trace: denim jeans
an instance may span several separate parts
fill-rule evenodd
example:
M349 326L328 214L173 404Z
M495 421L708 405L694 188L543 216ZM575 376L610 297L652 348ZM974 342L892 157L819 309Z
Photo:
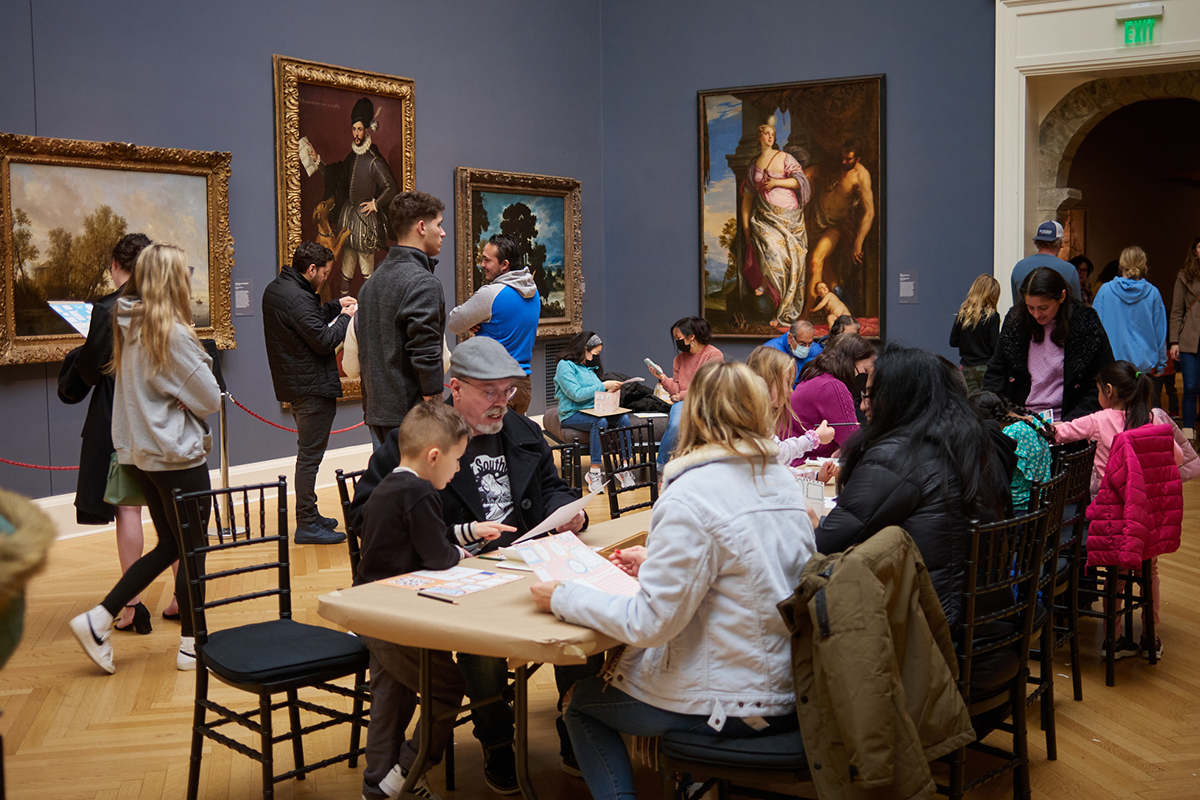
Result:
M592 464L600 464L602 460L600 442L600 432L610 427L623 427L631 425L627 415L621 415L612 422L613 417L594 417L581 411L576 412L561 420L561 427L590 432L589 447L590 460Z
M594 800L636 800L630 756L621 736L622 732L639 736L659 736L668 731L684 731L716 737L740 738L788 732L798 729L798 721L795 713L780 717L766 718L767 727L757 732L740 718L728 717L722 730L718 732L708 725L709 716L684 714L661 709L636 699L612 686L605 687L602 679L596 677L581 681L576 685L565 719L580 769Z
M336 399L331 397L306 396L292 400L291 411L298 430L297 437L298 452L295 466L296 516L297 525L317 523L318 519L315 480L325 451L336 412Z
M1182 428L1195 428L1197 413L1197 398L1200 393L1200 354L1180 353L1181 370L1183 378L1183 387Z
M473 702L502 693L507 685L507 663L505 659L459 652L457 658L459 668L465 681L467 697ZM514 735L513 711L507 702L498 701L472 710L474 735L486 749L512 743ZM598 674L603 664L603 656L591 657L585 664L555 666L554 671L560 709L562 697L579 681ZM560 742L562 755L570 754L570 741L564 738Z
M678 438L678 432L683 405L681 400L671 405L666 428L662 440L659 445L657 459L660 475L669 458Z

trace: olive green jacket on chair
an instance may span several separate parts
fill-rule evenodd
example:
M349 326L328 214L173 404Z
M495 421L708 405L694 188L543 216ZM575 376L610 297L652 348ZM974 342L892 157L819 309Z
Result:
M815 556L808 561L795 594L778 605L792 634L793 669L799 722L812 775L819 797L867 799L932 797L935 790L928 763L963 746L976 738L968 712L956 685L957 663L946 618L915 543L901 528L892 526L842 553Z

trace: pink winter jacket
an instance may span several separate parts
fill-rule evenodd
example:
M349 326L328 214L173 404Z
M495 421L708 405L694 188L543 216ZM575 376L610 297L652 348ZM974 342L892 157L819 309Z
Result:
M1140 566L1144 560L1176 551L1180 545L1182 514L1182 480L1174 456L1174 440L1170 426L1153 424L1120 433L1114 441L1099 493L1086 511L1090 523L1087 540L1087 566L1116 565L1130 568Z
M1116 409L1105 409L1068 422L1055 423L1056 441L1061 442L1095 440L1097 445L1090 485L1090 494L1094 497L1098 494L1111 449L1117 435L1125 429L1125 411ZM1175 459L1185 482L1200 475L1200 460L1188 440L1165 412L1160 409L1151 409L1151 420L1153 424L1171 425L1175 445Z

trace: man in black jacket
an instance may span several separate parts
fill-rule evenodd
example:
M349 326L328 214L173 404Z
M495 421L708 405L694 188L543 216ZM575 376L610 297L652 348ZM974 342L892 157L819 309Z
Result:
M291 267L284 267L277 278L265 290L262 303L267 354L276 396L279 401L289 403L298 431L298 451L294 482L297 497L295 543L300 544L335 544L345 540L345 535L335 531L337 520L319 515L316 502L315 481L328 441L336 411L336 400L342 394L335 353L357 308L354 298L347 297L321 304L317 293L329 277L333 264L333 253L327 248L314 242L303 242L295 251Z
M478 335L456 346L451 358L449 387L455 408L463 414L474 433L460 462L460 470L440 494L445 524L462 527L455 544L476 545L465 523L487 520L511 524L518 529L484 545L483 551L507 545L546 518L551 512L579 498L579 494L560 478L552 454L537 424L520 414L506 412L516 381L526 376L523 369L498 341ZM512 710L506 702L500 701L473 710L474 733L485 750L485 783L500 794L518 793L512 744L514 732ZM458 653L458 662L467 684L467 695L474 701L499 694L505 685L507 668L505 659ZM360 525L363 506L371 492L400 462L397 432L393 429L371 458L367 472L359 479L350 513L351 524ZM597 673L601 664L595 660L585 665L554 667L560 698L577 680ZM562 722L558 724L565 772L579 775ZM579 532L589 524L583 511L557 530Z

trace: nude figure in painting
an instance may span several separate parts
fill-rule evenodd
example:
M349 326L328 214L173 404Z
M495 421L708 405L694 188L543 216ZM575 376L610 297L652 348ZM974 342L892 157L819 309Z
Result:
M823 282L827 284L834 279L826 273L827 260L844 237L854 237L851 258L855 266L863 263L863 243L874 219L875 210L871 176L858 158L859 142L848 138L842 145L841 170L829 175L821 175L818 167L810 167L806 172L809 178L819 185L813 219L818 236L812 250L811 269L808 279L807 306L815 312L819 298L816 285ZM853 218L861 213L856 226Z

